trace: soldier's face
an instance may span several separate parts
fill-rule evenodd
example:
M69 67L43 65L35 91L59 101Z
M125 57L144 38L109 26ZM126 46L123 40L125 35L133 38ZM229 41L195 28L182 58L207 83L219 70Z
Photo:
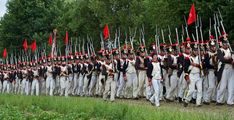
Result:
M193 54L197 56L198 54L198 50L193 50Z
M213 52L216 51L216 47L214 46L213 46L209 49Z
M225 50L226 49L228 48L228 44L227 43L223 43L222 46Z
M185 52L189 54L190 52L190 48L186 48L185 51Z
M140 54L141 56L145 56L145 52L141 52Z

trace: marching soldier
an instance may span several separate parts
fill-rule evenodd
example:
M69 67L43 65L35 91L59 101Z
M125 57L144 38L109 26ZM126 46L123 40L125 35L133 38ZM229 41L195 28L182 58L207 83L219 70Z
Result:
M84 80L83 91L83 95L88 96L88 92L89 90L88 89L90 81L92 74L93 66L90 60L88 55L86 53L84 56L85 62L83 67L85 68L83 68L84 72L84 76L83 80L84 78L83 82Z
M141 45L139 48L139 53L140 55L136 57L136 61L135 66L136 64L136 69L138 72L138 90L137 88L138 97L143 97L143 95L145 95L147 100L148 98L149 100L150 95L151 97L149 82L147 79L146 73L148 61L149 61L146 57L145 48L146 50L145 46ZM147 89L144 89L145 88Z
M33 78L31 90L31 95L34 95L34 91L36 96L39 96L39 70L38 70L36 65L34 62L32 71L33 75L32 73L33 77Z
M127 46L124 46L123 50L122 51L122 58L117 61L117 68L119 72L119 80L117 84L118 87L116 95L117 98L122 98L124 97L124 93L126 84L127 77L126 76L127 62L126 58L127 59L128 50Z
M207 54L205 54L205 60L204 60L207 71L207 79L204 80L204 88L206 89L204 93L205 93L203 97L204 98L204 102L203 103L207 105L211 102L212 98L216 91L217 78L215 74L216 74L218 65L217 56L217 52L214 39L212 36L210 36L211 40L209 42L209 50Z
M184 97L185 91L187 87L187 85L186 81L184 77L185 75L185 69L187 64L186 61L188 58L189 60L191 48L190 47L190 38L187 38L187 42L182 43L184 47L182 48L184 48L184 52L180 54L179 53L178 62L179 69L178 74L179 79L178 88L178 100L181 104L182 102L182 101Z
M93 67L89 69L92 69L91 78L90 79L89 92L88 96L93 96L95 91L95 86L97 83L97 65L98 65L96 60L96 56L94 55L92 55L91 58L90 68L91 66Z
M188 91L185 95L184 107L187 107L189 102L190 102L197 88L197 93L196 104L197 106L201 106L202 92L202 81L203 83L201 76L201 61L199 59L200 55L199 57L198 48L199 47L196 41L192 44L193 50L191 56L185 58L185 79L188 85Z
M137 88L138 82L137 73L135 67L135 57L133 49L130 49L129 51L129 55L127 60L127 64L126 75L127 79L125 92L126 92L125 94L126 98L132 98L137 99Z
M53 66L51 62L51 58L49 56L47 60L48 60L48 62L46 68L46 95L48 95L53 96L54 86L55 83L53 77Z
M73 84L72 95L77 95L78 88L79 84L78 85L79 81L79 77L80 69L79 60L79 56L77 55L76 54L75 59L72 65L72 69L74 73L74 75L73 82L74 80Z
M178 62L178 56L176 52L176 48L177 44L172 44L170 48L169 46L169 50L170 54L168 56L168 61L167 61L169 69L168 70L168 79L169 85L167 90L165 91L167 91L165 99L168 101L173 101L177 95L176 92L176 90L178 86L178 80L179 80L177 76L178 70L178 65L177 60Z
M65 93L65 96L68 96L68 89L66 87L66 83L68 75L68 72L67 67L65 62L65 58L63 55L62 60L62 65L60 67L61 70L60 75L60 96L64 95Z
M149 99L151 103L157 107L161 106L160 105L159 100L160 102L160 93L161 93L160 91L162 90L160 86L161 86L162 76L162 72L161 74L162 69L159 61L158 60L158 56L154 53L153 55L152 53L152 58L151 62L148 62L147 69L148 67L147 71L148 83L148 85L153 87L154 92L152 97Z
M9 78L9 71L5 69L5 71L3 73L3 84L2 93L6 93L4 92L9 93L10 91Z
M112 103L115 99L116 83L116 82L114 78L115 78L115 72L116 72L115 70L113 58L110 57L114 57L110 55L112 54L107 53L105 54L106 58L106 63L104 65L106 69L107 73L107 78L105 82L105 89L103 95L103 99L106 100L107 100L107 97L110 90L110 101L112 101Z
M219 82L217 90L217 105L223 105L225 100L224 101L224 96L226 88L227 88L228 95L227 98L227 104L229 105L233 105L234 103L234 80L233 82L234 76L234 71L233 67L234 63L233 61L232 54L229 47L230 47L228 44L227 34L225 32L224 34L221 39L222 39L222 46L219 50L218 48L217 55L219 62L220 60L218 71L218 80Z

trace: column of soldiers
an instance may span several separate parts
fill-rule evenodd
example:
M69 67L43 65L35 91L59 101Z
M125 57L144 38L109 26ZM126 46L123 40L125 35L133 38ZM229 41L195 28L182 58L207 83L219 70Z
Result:
M225 104L234 105L234 63L227 39L227 35L223 34L219 43L215 42L214 37L210 36L210 40L205 43L192 42L188 39L180 45L176 44L168 45L164 43L159 46L152 44L149 48L150 52L146 54L146 47L141 45L135 50L127 45L124 45L121 49L115 48L111 50L103 49L92 55L77 53L68 56L44 57L36 61L26 62L20 62L16 65L5 64L1 64L0 81L0 91L3 93L10 93L26 95L46 95L51 96L55 95L66 96L80 96L101 97L105 100L113 101L117 98L134 99L145 98L155 106L160 106L160 101L164 100L168 102L178 101L186 107L189 103L193 103L200 107L203 104L209 105L212 102L216 102L216 106Z

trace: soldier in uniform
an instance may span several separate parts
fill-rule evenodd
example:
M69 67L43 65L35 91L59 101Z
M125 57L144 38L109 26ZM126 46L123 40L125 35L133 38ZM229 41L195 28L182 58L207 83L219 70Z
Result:
M68 95L68 90L66 88L66 83L68 75L68 72L65 60L65 59L64 55L62 58L62 65L60 67L61 70L60 75L60 96L65 95L63 94Z
M36 62L35 64L34 62L32 71L33 75L32 73L33 77L33 78L31 90L31 95L34 95L34 92L36 96L39 96L39 71L37 67L39 66L36 66Z
M74 73L72 68L72 64L74 63L72 63L74 59L73 56L74 55L70 55L68 58L69 60L67 65L68 75L67 79L65 84L66 84L65 96L68 96L71 92L72 94L72 89L74 81Z
M2 93L6 93L4 92L9 93L10 92L9 79L9 70L7 70L7 67L3 73L3 84ZM8 66L8 65L7 64L7 66Z
M197 91L196 105L199 106L201 106L202 92L202 81L203 83L201 76L201 61L199 59L200 55L199 57L198 48L199 47L197 42L196 41L192 43L193 50L191 56L185 58L185 79L188 84L188 90L187 95L185 92L185 96L184 107L187 107L189 102L190 102L193 96L195 91Z
M72 65L72 69L74 74L74 78L73 82L74 80L73 84L72 95L77 95L78 88L79 84L78 85L79 81L79 76L80 70L79 61L79 57L77 53L75 56L75 57L74 61Z
M149 99L150 95L151 97L149 82L147 79L146 73L148 61L146 56L145 49L146 49L145 46L141 45L139 47L139 56L136 57L136 64L135 62L137 73L138 71L138 90L137 88L138 97L143 97L144 94L146 97L146 99ZM144 89L145 88L147 89Z
M126 76L127 76L126 88L125 93L126 91L125 96L127 98L132 98L137 99L137 92L138 82L137 73L135 67L135 57L133 49L131 49L130 48L128 57L127 62Z
M83 68L84 72L84 80L83 91L83 95L88 96L88 92L89 90L88 89L90 81L92 74L93 66L87 53L86 55L85 53L84 58L85 60Z
M80 58L79 66L80 66L79 81L78 91L78 95L83 96L83 91L84 79L85 73L86 67L85 69L83 56L80 52L79 60Z
M169 52L170 54L168 56L168 61L167 61L169 69L168 70L168 79L169 85L167 90L165 91L167 91L165 99L168 101L172 101L176 98L177 94L176 95L176 90L178 86L178 80L179 80L177 75L178 71L178 62L177 64L178 59L178 55L176 51L176 48L177 44L172 44L170 48L169 46Z
M224 33L221 39L222 39L222 46L219 50L218 48L217 55L219 62L220 60L220 65L218 69L218 80L220 80L220 81L217 88L217 105L223 105L224 103L224 98L225 90L227 89L228 94L227 99L227 104L229 105L233 105L234 103L234 74L233 76L234 71L233 66L234 62L233 59L232 54L229 47L230 47L228 44L227 34L225 33Z
M149 100L150 100L151 103L157 107L161 106L160 105L159 100L160 102L160 93L161 93L160 91L162 90L160 86L161 85L162 77L162 70L159 60L158 62L158 57L155 52L153 55L152 53L152 58L151 62L148 62L147 69L148 67L147 71L148 83L149 86L152 86L154 91L153 96L151 96Z
M89 89L89 94L87 95L92 96L93 96L95 91L95 86L97 83L97 68L98 64L96 58L95 54L94 56L93 54L91 57L90 69L92 69L92 74L91 75ZM91 67L92 65L92 68Z
M51 62L51 58L49 56L47 60L47 63L48 61L46 68L46 95L48 95L53 96L54 86L55 83L53 77L53 66Z
M127 60L128 48L126 45L123 47L121 59L117 61L117 68L119 72L119 80L117 84L118 87L116 95L117 98L122 98L124 97L124 93L126 84L127 77L126 76L127 62L126 58Z
M114 80L115 76L115 70L113 58L110 57L114 57L109 53L107 53L106 55L105 53L106 59L106 61L104 65L106 69L107 73L107 78L105 82L105 89L103 95L103 99L106 100L107 100L108 93L110 92L110 101L112 101L112 103L115 99L116 83L115 78Z
M179 53L178 62L179 69L178 74L179 79L178 86L178 100L181 104L184 97L184 94L187 87L187 84L185 78L184 80L185 72L186 64L187 64L185 60L189 59L191 50L190 45L190 38L187 38L186 42L182 43L184 47L182 48L184 48L184 52L180 54Z
M216 78L215 74L217 71L218 64L216 63L218 63L217 58L217 52L214 39L212 36L210 36L211 40L209 42L209 50L207 54L205 54L205 60L204 60L207 71L207 77L205 78L208 78L204 80L204 86L205 90L203 91L205 91L203 96L204 100L203 104L209 105L210 101L211 103L212 97L215 93L216 92L217 76Z

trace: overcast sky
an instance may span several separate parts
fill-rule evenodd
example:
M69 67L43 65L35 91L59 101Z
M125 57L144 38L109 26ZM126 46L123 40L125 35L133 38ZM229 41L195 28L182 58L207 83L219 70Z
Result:
M0 0L0 17L1 17L5 14L6 10L6 4L7 0Z

